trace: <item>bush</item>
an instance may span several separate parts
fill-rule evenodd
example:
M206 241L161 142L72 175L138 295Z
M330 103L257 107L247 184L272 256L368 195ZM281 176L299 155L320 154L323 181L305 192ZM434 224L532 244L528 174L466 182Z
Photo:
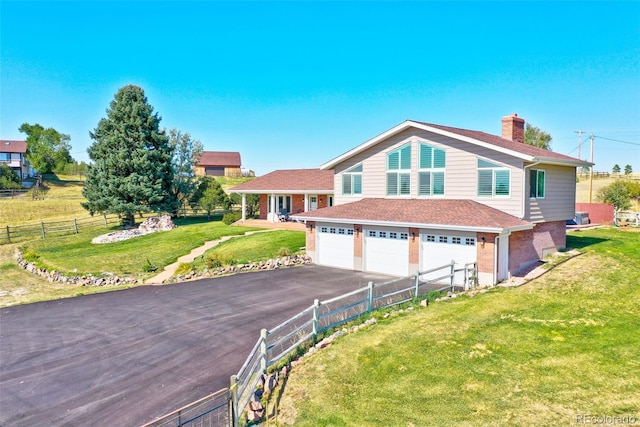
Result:
M291 256L291 252L288 248L284 247L281 247L278 252L278 256L281 257Z
M174 275L183 275L188 273L192 271L192 267L191 264L187 263L180 263L175 272L174 271Z
M204 259L205 264L208 268L212 269L219 268L232 263L218 253L214 252L213 253L207 254Z
M154 264L147 258L145 263L142 268L145 273L150 272L154 272L158 270L158 267Z
M241 213L237 212L232 212L234 213L228 213L224 214L223 219L223 223L227 225L230 225L240 220L242 217Z

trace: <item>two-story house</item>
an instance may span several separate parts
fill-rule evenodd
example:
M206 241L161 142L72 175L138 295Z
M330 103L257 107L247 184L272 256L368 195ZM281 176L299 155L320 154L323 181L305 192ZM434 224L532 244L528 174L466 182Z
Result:
M455 261L458 266L477 262L480 284L495 284L566 245L566 221L575 215L576 168L592 164L568 156L524 144L524 120L513 114L502 119L502 136L409 120L394 127L322 165L319 169L334 171L334 206L293 215L295 220L306 222L306 250L316 264L403 276L411 275Z
M0 140L0 163L6 164L17 173L22 181L33 174L33 172L26 158L27 145L26 141L4 140Z

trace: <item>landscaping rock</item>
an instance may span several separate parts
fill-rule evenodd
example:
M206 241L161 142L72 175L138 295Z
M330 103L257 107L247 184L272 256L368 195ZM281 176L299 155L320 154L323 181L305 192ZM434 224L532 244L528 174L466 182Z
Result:
M152 217L147 219L136 229L130 229L118 231L95 237L92 241L92 243L97 244L111 243L125 240L160 231L166 231L177 227L176 226L169 215L164 215L159 217Z

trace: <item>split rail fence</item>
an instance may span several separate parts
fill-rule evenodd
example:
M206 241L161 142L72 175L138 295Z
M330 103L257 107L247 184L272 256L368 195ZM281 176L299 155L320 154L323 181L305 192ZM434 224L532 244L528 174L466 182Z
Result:
M398 279L378 284L371 282L367 286L325 301L315 300L312 305L270 330L263 329L250 354L236 375L231 376L230 386L202 399L144 425L143 427L236 427L246 424L242 418L244 411L255 398L255 392L263 377L271 367L285 362L301 348L307 345L312 345L321 333L347 323L373 311L410 302L424 297L431 291L448 291L452 292L474 288L477 284L477 267L475 263L466 265L462 268L456 268L454 261L446 265L418 273L417 275Z
M107 228L121 224L121 218L116 215L105 215L67 220L34 223L26 225L14 226L7 225L4 229L0 229L0 244L7 244L42 238L43 239L50 237L73 234L77 234L82 232L99 228Z

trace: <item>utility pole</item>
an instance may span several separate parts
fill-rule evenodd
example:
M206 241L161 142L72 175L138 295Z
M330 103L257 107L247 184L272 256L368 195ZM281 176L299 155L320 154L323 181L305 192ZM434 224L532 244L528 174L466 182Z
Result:
M582 136L582 134L585 133L581 129L574 132L577 133L579 137L578 140L578 159L582 160L581 155Z
M593 164L594 142L594 135L590 133L590 143L591 159L590 161L592 164L590 168L590 174L589 193L589 203L592 203L592 199L593 179Z

